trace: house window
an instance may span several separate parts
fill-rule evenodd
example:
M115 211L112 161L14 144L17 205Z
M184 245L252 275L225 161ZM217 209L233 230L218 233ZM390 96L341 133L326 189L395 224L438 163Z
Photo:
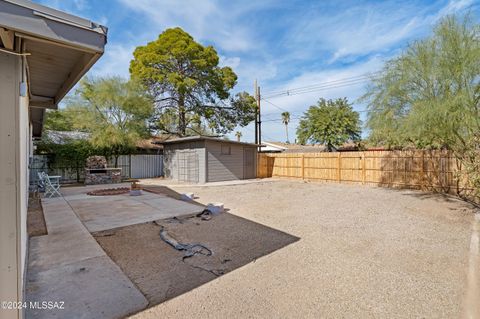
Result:
M221 155L231 155L231 147L228 145L221 145Z

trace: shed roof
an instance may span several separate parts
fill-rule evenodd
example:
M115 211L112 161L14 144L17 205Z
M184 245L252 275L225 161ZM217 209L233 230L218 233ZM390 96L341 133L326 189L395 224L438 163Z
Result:
M159 142L155 142L153 143L160 144L174 144L187 142L204 141L211 141L224 143L228 143L244 145L249 146L256 147L260 146L260 145L252 143L233 141L214 137L202 136L189 136L191 137L186 137L180 138L164 141Z

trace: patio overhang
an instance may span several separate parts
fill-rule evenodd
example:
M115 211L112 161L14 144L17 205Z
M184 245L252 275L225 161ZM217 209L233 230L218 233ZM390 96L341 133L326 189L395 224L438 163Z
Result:
M0 51L23 56L27 67L27 81L29 104L32 109L30 116L33 127L34 136L38 137L41 133L44 114L46 108L56 109L58 104L81 78L103 54L107 38L107 28L87 20L25 0L0 0Z

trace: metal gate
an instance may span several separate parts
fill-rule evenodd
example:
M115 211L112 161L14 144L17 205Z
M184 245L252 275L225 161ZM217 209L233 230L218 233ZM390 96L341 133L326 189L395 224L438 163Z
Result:
M155 155L132 155L130 158L130 178L151 178L156 177L163 176L163 155Z
M178 180L183 182L198 183L199 181L199 161L198 154L194 151L177 151L177 172Z
M256 177L255 168L255 153L253 148L244 148L244 179L251 179Z

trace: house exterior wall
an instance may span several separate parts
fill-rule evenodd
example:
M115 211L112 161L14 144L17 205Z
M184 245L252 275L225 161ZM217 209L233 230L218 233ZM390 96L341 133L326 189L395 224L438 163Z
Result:
M27 241L26 222L28 199L28 163L30 152L30 131L28 101L28 97L20 97L19 85L25 77L25 68L21 57L0 53L0 105L0 144L2 148L0 154L0 281L0 301L23 301L24 278L27 253ZM1 318L22 318L22 312L15 310L7 310Z
M207 167L207 182L211 182L244 179L245 175L245 166L244 149L249 148L254 149L255 155L256 157L256 147L233 143L218 141L211 141L206 141L207 159L208 166ZM225 147L230 147L230 155L222 154L222 145ZM255 169L255 160L254 165L253 169Z
M164 144L164 177L176 180L181 180L181 176L179 176L179 154L183 152L191 153L192 154L196 154L197 162L195 163L190 163L190 165L195 165L198 170L198 183L206 183L206 168L205 141L196 141L194 142L188 142L173 144Z

